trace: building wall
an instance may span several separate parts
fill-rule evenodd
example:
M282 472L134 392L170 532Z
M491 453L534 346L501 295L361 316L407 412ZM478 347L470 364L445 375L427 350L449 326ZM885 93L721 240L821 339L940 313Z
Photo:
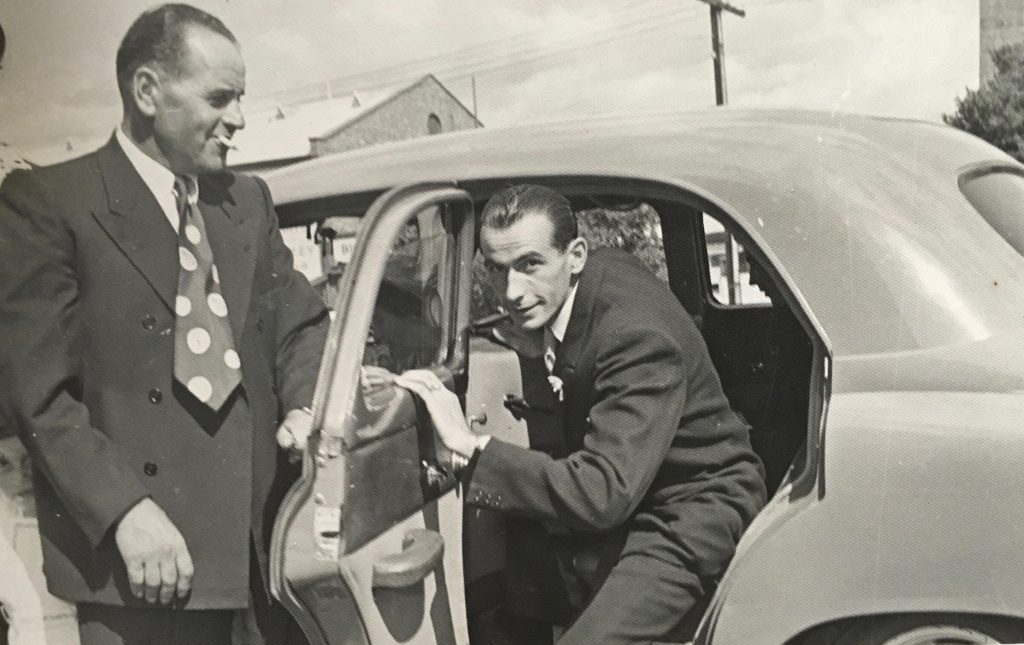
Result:
M980 81L982 85L994 76L996 70L991 60L990 52L1004 45L1020 42L1024 42L1024 0L980 0Z
M433 113L440 119L443 132L473 128L477 125L475 118L434 79L428 78L339 131L325 138L312 140L313 157L349 150L373 144L428 135L428 118Z

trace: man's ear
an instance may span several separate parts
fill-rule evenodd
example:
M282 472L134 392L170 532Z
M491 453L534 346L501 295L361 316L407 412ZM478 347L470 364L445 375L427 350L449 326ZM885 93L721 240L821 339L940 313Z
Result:
M566 251L570 266L571 275L577 275L582 272L587 259L588 251L588 245L586 240L582 237L577 237L568 244Z
M142 114L148 117L155 117L161 89L159 76L153 67L143 65L136 69L132 77L131 94L131 100L137 110Z

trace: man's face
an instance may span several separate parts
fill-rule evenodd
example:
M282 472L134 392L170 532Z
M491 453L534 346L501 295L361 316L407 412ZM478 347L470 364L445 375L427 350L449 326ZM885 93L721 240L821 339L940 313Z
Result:
M159 84L153 100L153 122L155 142L175 174L202 174L222 171L226 165L227 148L222 139L229 140L235 131L245 126L240 107L240 100L245 88L245 69L240 50L234 43L220 35L202 28L189 27L186 36L186 55L180 76L159 70Z
M549 218L541 213L528 213L506 228L483 226L481 233L481 249L487 269L495 287L502 293L505 306L511 315L513 323L525 330L539 329L553 321L567 297L570 290L573 276L581 272L586 261L587 243L581 238L574 239L563 252L553 245L553 226Z

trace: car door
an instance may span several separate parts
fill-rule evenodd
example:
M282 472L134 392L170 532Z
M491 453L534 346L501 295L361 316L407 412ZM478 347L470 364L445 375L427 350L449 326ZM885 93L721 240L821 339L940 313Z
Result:
M411 368L432 369L455 390L464 392L468 349L469 303L473 249L472 203L467 193L446 184L393 189L379 198L368 212L339 292L332 327L322 363L314 407L314 432L304 460L303 473L284 501L274 530L271 566L272 589L298 621L313 645L362 644L468 643L463 586L462 553L462 502L449 458L420 402L390 381L392 375Z

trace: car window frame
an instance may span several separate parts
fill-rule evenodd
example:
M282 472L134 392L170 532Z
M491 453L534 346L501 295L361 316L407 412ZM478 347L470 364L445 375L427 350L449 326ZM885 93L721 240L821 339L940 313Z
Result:
M1024 234L1021 238L1021 249L1009 239L1001 228L992 222L987 214L978 207L968 194L967 187L970 182L987 176L1008 175L1015 176L1024 181L1024 168L1009 164L995 164L988 163L966 167L960 172L957 178L957 186L960 193L973 212L977 213L985 223L1019 254L1024 256Z

